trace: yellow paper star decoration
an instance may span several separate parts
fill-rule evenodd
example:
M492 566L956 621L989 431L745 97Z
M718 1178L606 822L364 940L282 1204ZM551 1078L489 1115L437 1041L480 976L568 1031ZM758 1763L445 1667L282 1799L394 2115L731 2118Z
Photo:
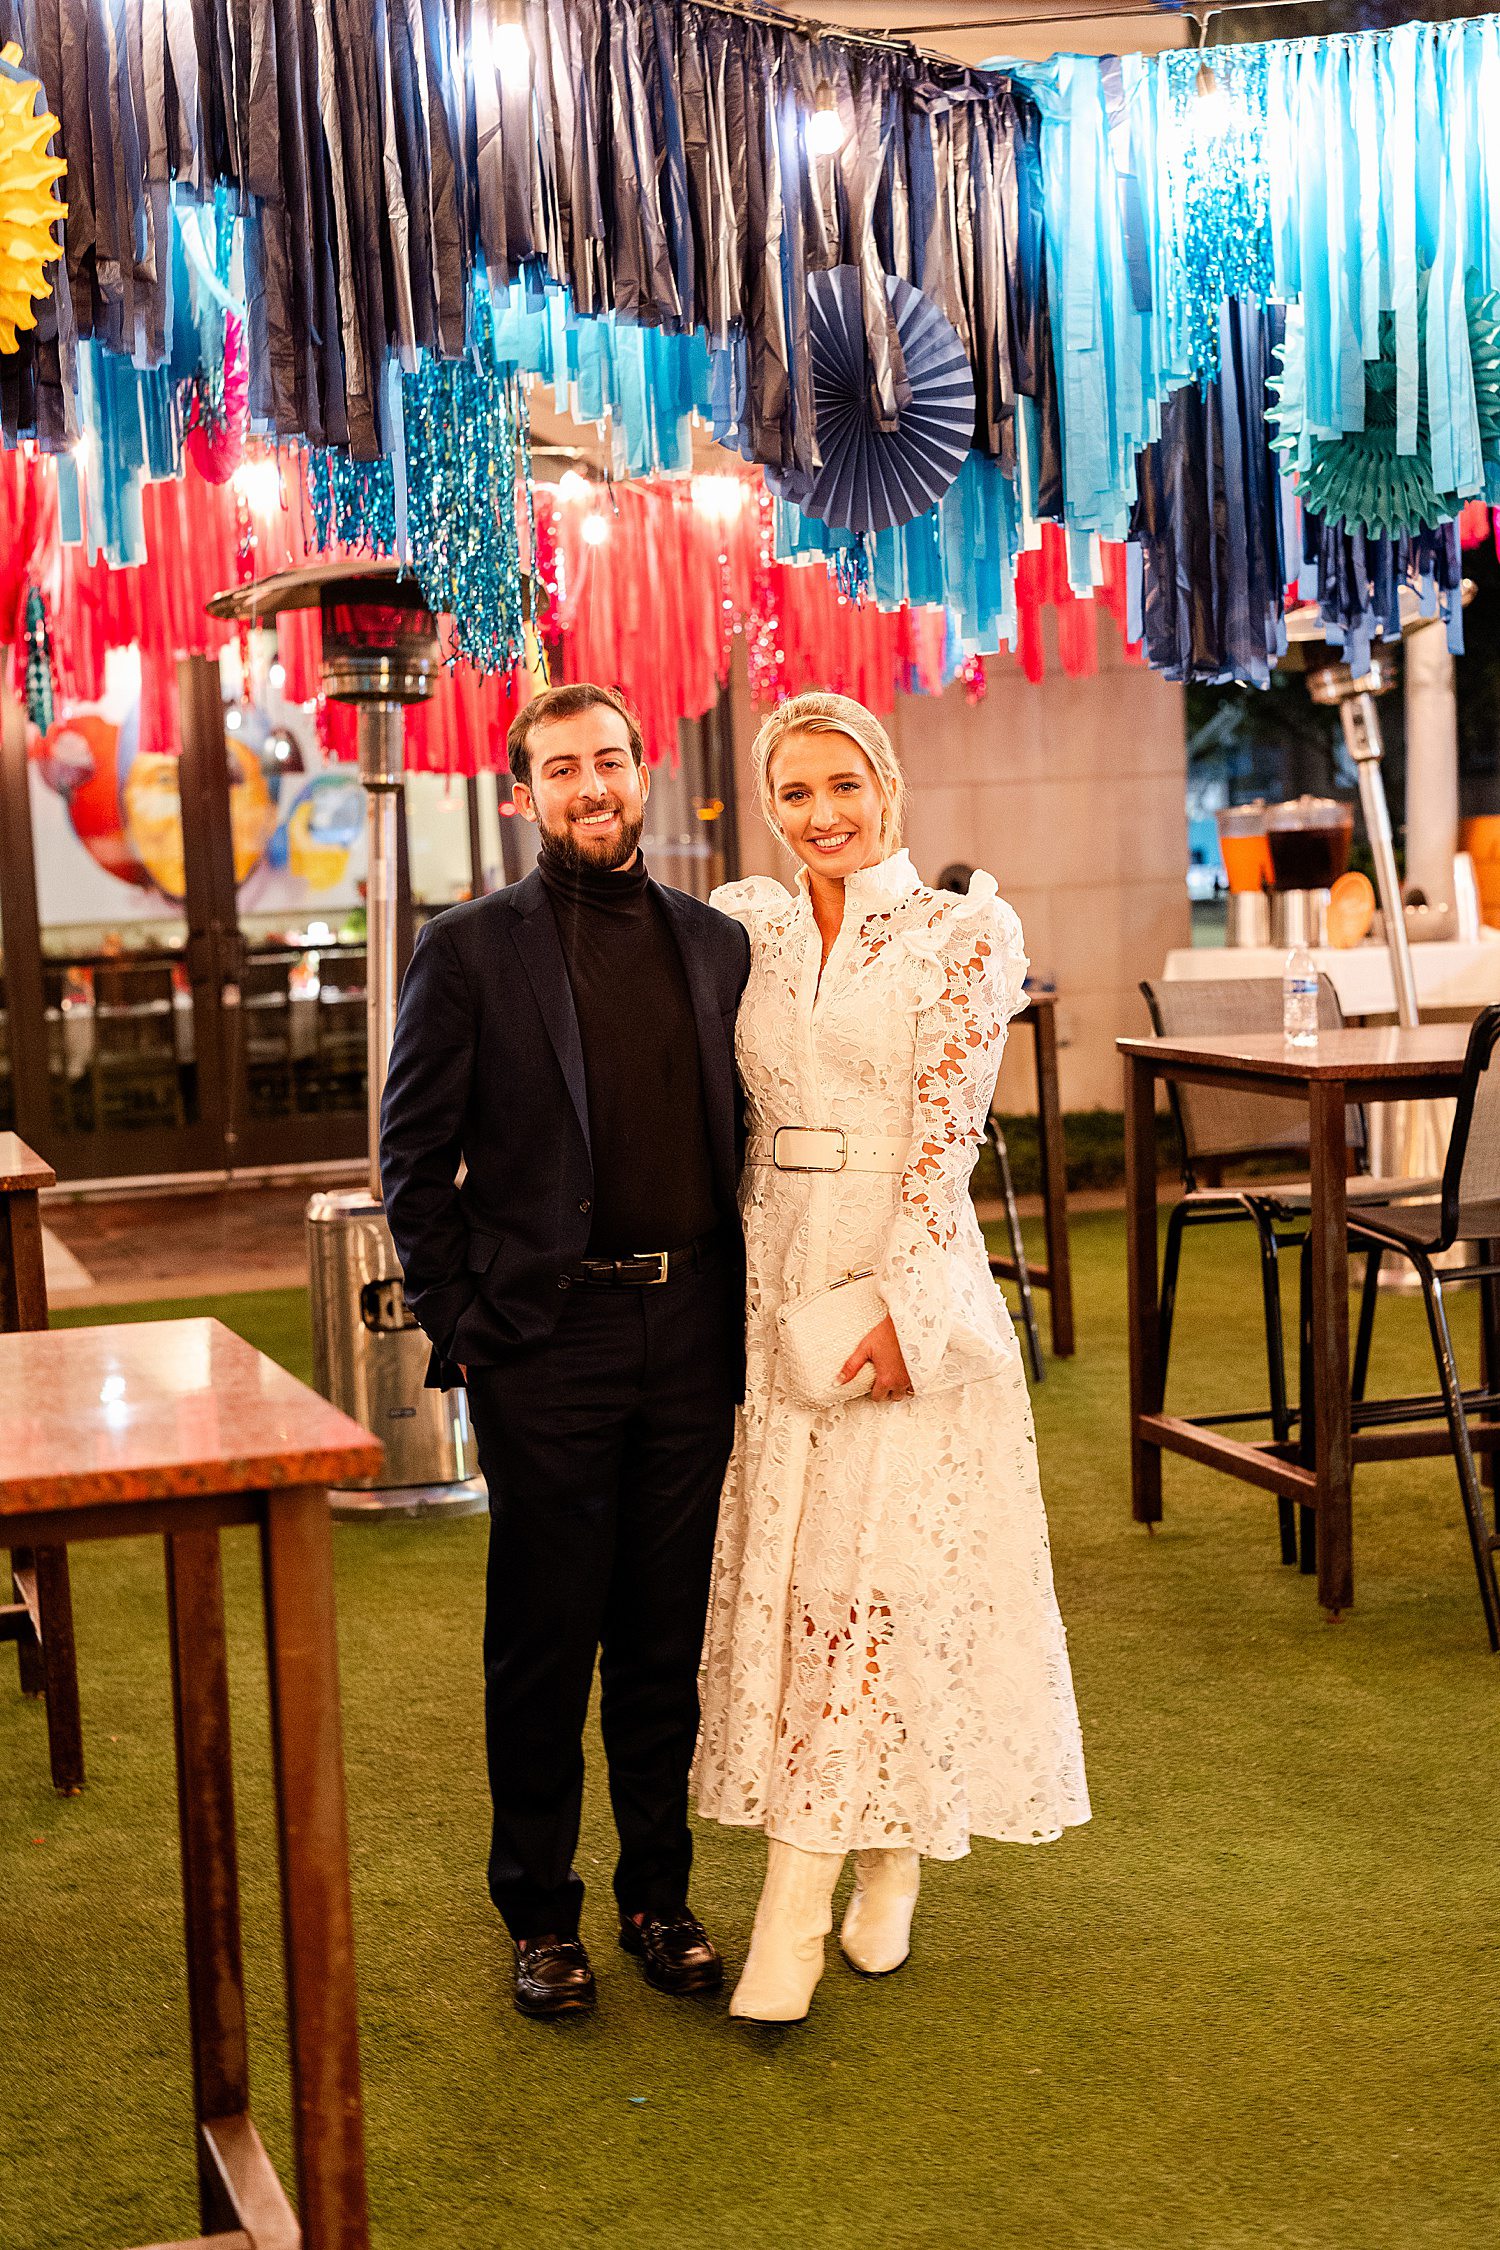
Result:
M47 154L47 142L59 129L57 119L45 111L35 114L41 87L37 79L20 76L21 50L13 41L0 48L0 92L0 353L18 349L17 332L37 325L32 301L52 295L44 271L61 253L52 236L53 225L67 214L67 205L54 198L52 185L66 173L65 161Z

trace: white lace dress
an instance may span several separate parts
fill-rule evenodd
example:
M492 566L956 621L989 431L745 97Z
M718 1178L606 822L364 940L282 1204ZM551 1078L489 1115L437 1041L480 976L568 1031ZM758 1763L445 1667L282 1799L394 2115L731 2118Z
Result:
M747 1164L742 1194L748 1250L748 1385L723 1496L706 1640L696 1791L701 1814L816 1851L911 1845L934 1859L962 1857L973 1833L1009 1841L1044 1841L1089 1817L1080 1732L1052 1574L1028 1395L1011 1319L989 1269L968 1186L1010 1016L1021 1006L1025 961L1018 919L982 873L962 900L923 888L904 851L848 880L844 921L819 982L821 943L803 878L796 895L766 877L721 888L712 902L748 928L754 957L736 1034L753 1138L791 1124L911 1140L904 1172L793 1173ZM855 1399L815 1411L792 1403L778 1369L776 1315L785 1298L873 1265L914 1384L910 1400Z

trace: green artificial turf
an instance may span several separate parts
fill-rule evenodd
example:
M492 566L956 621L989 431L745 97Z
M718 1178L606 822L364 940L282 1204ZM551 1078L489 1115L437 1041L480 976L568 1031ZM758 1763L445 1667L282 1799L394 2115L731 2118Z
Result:
M1076 1223L1080 1353L1037 1392L1043 1467L1094 1789L1094 1823L1045 1848L992 1846L928 1873L912 1964L889 1982L859 1981L834 1954L806 2027L759 2030L730 2022L722 2002L674 2002L651 1993L610 1939L608 1813L594 1758L581 1857L601 1996L595 2021L532 2026L508 2007L506 1953L483 1891L486 1816L478 1677L484 1525L340 1529L337 1549L373 2223L379 2250L666 2250L697 2243L1129 2250L1470 2250L1500 2219L1492 2135L1500 1878L1500 1666L1488 1655L1451 1472L1443 1462L1362 1471L1357 1490L1357 1608L1328 1624L1306 1579L1279 1566L1271 1500L1170 1462L1165 1526L1153 1539L1128 1521L1122 1221L1106 1213ZM25 2250L168 2241L195 2232L160 1549L148 1541L75 1549L74 1579L90 1788L66 1804L47 1789L42 1714L0 1673L0 2245ZM278 2050L280 1975L253 1542L225 1535L256 2109L272 2151L287 2164L286 2087ZM1179 1402L1249 1401L1260 1364L1248 1243L1193 1237L1180 1307ZM742 1959L761 1871L758 1837L702 1829L695 1901L735 1967ZM220 1315L306 1372L306 1313L296 1296L224 1299ZM1383 1302L1376 1382L1427 1382L1417 1307Z

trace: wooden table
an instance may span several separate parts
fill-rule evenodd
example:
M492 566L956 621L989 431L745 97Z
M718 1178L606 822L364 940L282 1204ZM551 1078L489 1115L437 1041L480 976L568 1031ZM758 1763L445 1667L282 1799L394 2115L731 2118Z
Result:
M1169 1450L1316 1510L1319 1599L1336 1615L1353 1600L1351 1481L1356 1461L1442 1453L1450 1449L1446 1430L1351 1431L1346 1108L1350 1103L1452 1097L1459 1081L1469 1032L1463 1024L1322 1031L1315 1048L1295 1049L1279 1034L1119 1040L1124 1060L1130 1350L1130 1418L1133 1515L1138 1522L1156 1523L1162 1516L1161 1454ZM1161 1080L1308 1100L1310 1124L1312 1397L1304 1397L1300 1437L1294 1444L1251 1443L1163 1412L1158 1296L1156 1085Z
M1074 1355L1075 1338L1067 1212L1066 1156L1060 1095L1055 994L1040 993L1029 996L1026 1006L1012 1019L1014 1024L1028 1026L1033 1033L1037 1104L1037 1121L1047 1262L1045 1266L1027 1265L1031 1284L1048 1291L1052 1349L1057 1358ZM990 1272L1002 1278L1019 1279L1015 1260L999 1255L990 1255Z
M187 1972L204 2250L365 2250L368 2242L345 1796L341 1749L328 1488L376 1473L382 1450L370 1435L214 1320L195 1319L0 1336L0 1539L34 1545L153 1533L164 1534L175 1730ZM281 1880L299 2225L250 2116L219 1529L241 1523L259 1527Z
M10 1557L12 1601L0 1606L0 1639L16 1642L23 1694L44 1698L52 1784L61 1795L78 1795L84 1786L85 1773L68 1563L65 1545L13 1548ZM0 1328L6 1331L47 1329L48 1309L39 1204L39 1190L55 1183L54 1170L12 1132L0 1133Z

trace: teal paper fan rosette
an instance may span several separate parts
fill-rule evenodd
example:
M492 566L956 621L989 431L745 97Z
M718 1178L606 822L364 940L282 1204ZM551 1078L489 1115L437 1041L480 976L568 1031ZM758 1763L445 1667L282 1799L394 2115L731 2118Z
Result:
M1281 375L1267 384L1275 402L1268 407L1273 446L1295 467L1302 506L1327 522L1377 537L1429 530L1454 518L1463 504L1463 496L1438 491L1433 474L1424 349L1419 349L1419 394L1415 452L1397 450L1397 364L1394 314L1381 313L1378 333L1379 353L1365 368L1365 428L1335 437L1317 436L1306 429L1305 340L1298 307L1289 308L1285 342L1280 349ZM1500 292L1468 299L1467 320L1481 449L1487 463L1500 464ZM1420 295L1419 331L1425 339L1427 291L1424 275Z

